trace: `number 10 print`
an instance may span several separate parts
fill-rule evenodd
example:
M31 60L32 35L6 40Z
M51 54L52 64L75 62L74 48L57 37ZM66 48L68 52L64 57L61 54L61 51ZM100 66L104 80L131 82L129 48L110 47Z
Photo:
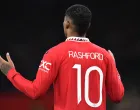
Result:
M86 71L85 76L85 95L84 95L86 103L90 106L93 107L99 107L101 105L102 101L102 94L103 80L103 73L101 69L97 66L93 66L89 67ZM94 70L98 71L100 78L100 95L98 103L92 103L89 99L89 95L88 97L89 93L88 95L89 91L89 76L91 71L96 71ZM76 64L72 67L76 69L77 69L77 97L78 105L82 99L81 98L81 65L80 64Z

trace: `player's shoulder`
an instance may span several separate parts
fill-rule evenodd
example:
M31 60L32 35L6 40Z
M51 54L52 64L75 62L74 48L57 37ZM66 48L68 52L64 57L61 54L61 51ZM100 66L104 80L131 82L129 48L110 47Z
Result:
M104 57L108 59L109 57L109 55L108 50L107 50L104 48L100 46L93 43L92 44L94 47L95 48L104 55Z
M93 47L102 52L106 54L107 50L104 48L94 43L92 43Z

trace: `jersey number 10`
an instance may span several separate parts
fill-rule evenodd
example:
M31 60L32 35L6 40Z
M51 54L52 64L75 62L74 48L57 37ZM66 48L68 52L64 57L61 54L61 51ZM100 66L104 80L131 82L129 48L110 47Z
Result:
M84 95L86 103L91 107L99 107L101 105L102 101L102 94L103 80L103 73L101 69L97 66L93 66L89 67L86 71L85 76L85 95ZM91 72L92 71L97 71L99 73L100 79L100 83L99 81L100 85L100 95L98 103L92 103L89 99L89 76ZM82 99L81 98L81 65L80 64L76 64L72 67L76 69L77 69L77 97L78 105Z

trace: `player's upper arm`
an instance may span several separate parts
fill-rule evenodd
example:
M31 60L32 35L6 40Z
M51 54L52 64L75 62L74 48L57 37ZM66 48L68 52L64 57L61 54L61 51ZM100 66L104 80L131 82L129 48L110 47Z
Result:
M56 77L58 72L58 67L59 59L57 59L57 55L55 54L53 53L55 52L49 51L46 53L45 54L42 60L41 61L40 65L39 66L38 72L37 73L36 78L33 82L33 83L35 87L33 88L36 88L38 92L37 91L36 97L39 95L46 93L47 90L51 84L52 84Z
M44 55L38 70L36 77L37 78L33 81L28 80L21 75L17 72L16 71L15 69L11 69L8 74L8 78L17 89L24 93L28 96L32 98L33 99L35 99L44 94L45 94L48 89L55 79L58 72L59 62L58 56L60 56L56 54L56 51L50 51L45 54Z
M108 55L107 71L106 76L106 86L107 92L113 102L120 102L122 99L124 95L124 87L121 80L120 75L116 67L116 65L114 60L108 53L107 57Z

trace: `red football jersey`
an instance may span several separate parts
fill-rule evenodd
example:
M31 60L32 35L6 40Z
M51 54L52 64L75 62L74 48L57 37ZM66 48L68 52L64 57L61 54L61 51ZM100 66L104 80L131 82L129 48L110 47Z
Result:
M52 48L46 52L42 60L38 70L36 78L34 81L30 81L24 78L14 69L10 70L7 75L8 78L16 88L23 92L28 96L35 99L42 95L46 93L47 90L52 83L54 84L54 110L106 110L106 94L108 94L113 102L119 102L122 98L124 94L124 88L120 78L120 76L116 68L115 62L108 52L104 49L90 42L88 38L74 37L68 37L66 41Z

